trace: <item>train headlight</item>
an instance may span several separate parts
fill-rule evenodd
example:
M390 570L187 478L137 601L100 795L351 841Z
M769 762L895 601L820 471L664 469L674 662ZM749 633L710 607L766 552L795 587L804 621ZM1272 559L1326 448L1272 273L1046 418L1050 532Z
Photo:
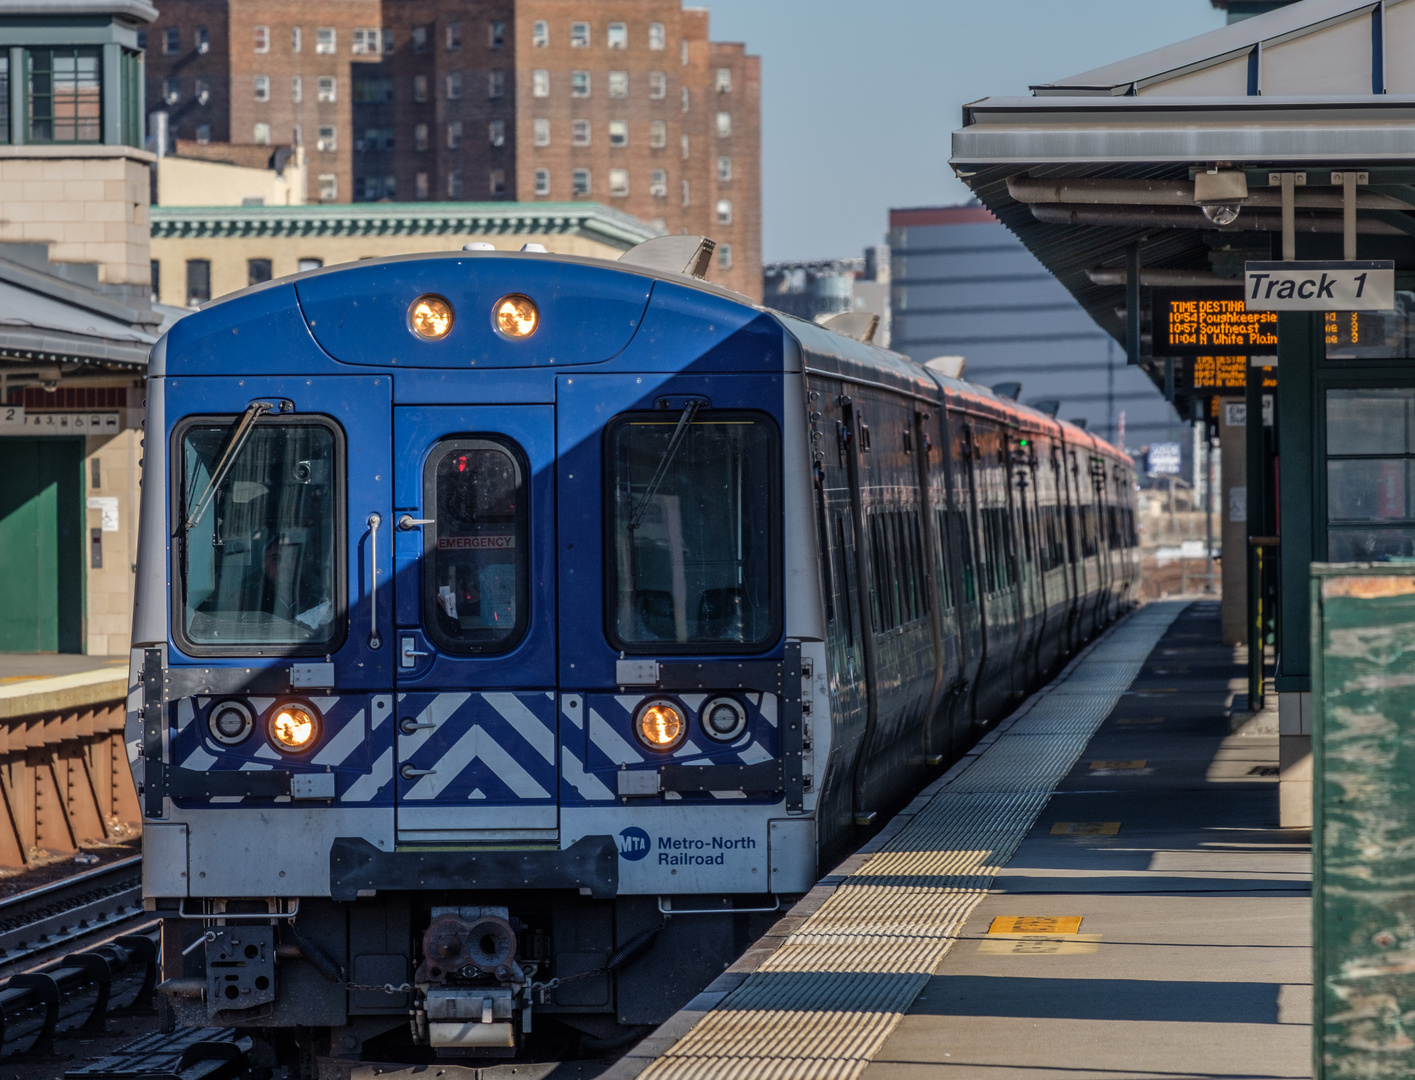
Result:
M747 725L747 714L743 706L735 699L728 697L719 697L711 700L704 705L699 714L705 732L713 739L724 742L732 742L741 736Z
M686 733L686 726L682 712L674 703L662 700L654 700L646 703L636 715L635 726L637 736L644 745L653 750L664 751L673 749L683 741Z
M531 336L539 326L539 312L533 301L521 294L509 294L496 302L493 311L494 321L498 331L509 338L520 339Z
M213 739L224 745L236 745L244 741L251 733L254 727L254 718L250 709L245 703L238 701L225 701L214 706L208 716L208 726Z
M445 338L453 326L454 316L452 307L448 301L439 296L429 294L421 297L414 301L409 310L409 325L418 336L430 340L439 340Z
M301 703L286 703L272 711L268 724L270 740L278 750L287 753L302 753L314 745L318 738L320 730L320 718L316 709Z

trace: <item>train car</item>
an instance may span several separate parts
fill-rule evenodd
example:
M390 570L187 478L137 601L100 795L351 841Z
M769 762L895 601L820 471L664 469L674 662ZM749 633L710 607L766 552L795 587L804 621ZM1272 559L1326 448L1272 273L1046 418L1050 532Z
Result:
M577 1053L627 1042L680 1007L830 866L1135 598L1136 566L1129 458L1073 425L855 338L769 311L702 279L711 241L665 236L610 262L537 253L459 251L363 262L254 286L180 320L156 346L150 362L128 743L144 810L144 893L163 921L163 991L182 1024L239 1027L310 1075L346 1075L349 1060L422 1061L532 1053L538 1040L578 1039Z

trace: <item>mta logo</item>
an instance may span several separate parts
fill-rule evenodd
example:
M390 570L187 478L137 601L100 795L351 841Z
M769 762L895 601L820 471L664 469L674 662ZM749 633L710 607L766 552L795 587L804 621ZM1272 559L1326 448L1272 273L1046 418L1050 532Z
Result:
M648 855L651 847L650 836L642 829L637 827L628 827L619 834L618 847L620 856L629 861L640 861Z

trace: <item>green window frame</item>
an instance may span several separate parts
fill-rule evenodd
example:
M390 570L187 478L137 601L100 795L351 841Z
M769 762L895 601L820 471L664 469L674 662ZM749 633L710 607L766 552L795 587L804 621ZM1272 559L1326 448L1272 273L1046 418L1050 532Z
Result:
M28 85L28 141L32 143L101 143L103 137L102 50L94 46L58 46L27 49Z

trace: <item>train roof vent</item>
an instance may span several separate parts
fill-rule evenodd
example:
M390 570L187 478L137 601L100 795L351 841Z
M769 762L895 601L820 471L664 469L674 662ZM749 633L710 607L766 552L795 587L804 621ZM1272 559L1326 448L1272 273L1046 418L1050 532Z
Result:
M876 314L865 311L848 311L834 314L817 316L815 321L822 327L867 344L872 343L881 318Z
M1017 400L1021 392L1022 386L1021 382L1001 382L1003 383L994 384L991 389L997 396L1015 401Z
M1031 402L1030 407L1044 413L1050 417L1055 418L1060 406L1060 401L1057 399L1039 399Z
M962 378L966 365L966 358L962 356L945 355L933 358L925 362L924 366L929 369L938 372L946 377L957 379Z
M1086 430L1088 421L1084 418L1074 418L1068 422L1072 424L1072 425L1082 430Z
M623 253L617 260L629 264L663 272L689 275L702 280L705 276L717 243L706 236L694 235L667 235L653 238L636 245Z

